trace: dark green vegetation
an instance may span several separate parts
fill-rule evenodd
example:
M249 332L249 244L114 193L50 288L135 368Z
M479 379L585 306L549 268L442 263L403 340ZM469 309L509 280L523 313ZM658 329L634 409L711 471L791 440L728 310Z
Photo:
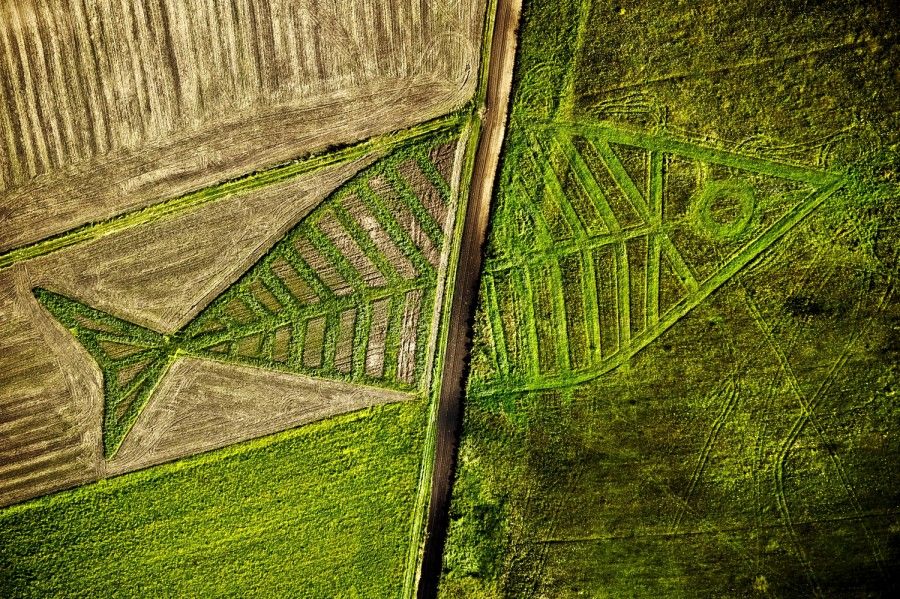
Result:
M107 458L115 453L164 373L177 356L185 354L310 375L408 390L421 390L440 261L450 203L450 180L458 131L454 128L405 144L354 177L297 224L242 277L181 330L167 336L121 320L46 290L34 290L39 300L70 329L95 358L103 371L105 396L104 447Z
M418 482L419 464L426 420L426 405L418 402L379 407L47 497L0 512L0 597L210 597L215 596L264 597L395 597L406 565L412 506Z
M612 3L526 0L510 122L482 285L442 592L446 597L599 597L890 596L900 558L898 361L900 313L896 292L900 168L897 19L878 4L785 2Z

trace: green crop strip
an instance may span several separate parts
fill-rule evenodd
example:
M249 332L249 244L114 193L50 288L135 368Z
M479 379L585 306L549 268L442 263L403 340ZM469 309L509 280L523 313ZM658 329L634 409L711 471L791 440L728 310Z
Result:
M423 123L405 130L377 137L355 145L277 166L262 172L254 173L133 211L125 213L98 223L90 223L31 244L0 254L0 271L16 263L51 253L76 244L97 239L135 226L147 224L194 209L206 204L235 194L278 183L331 166L340 165L373 153L386 153L412 140L459 127L466 114L462 112Z
M413 376L398 376L404 313L408 294L415 292L432 299L438 275L406 228L415 224L401 225L370 188L369 182L377 177L391 182L387 192L411 194L411 188L402 192L397 167L410 161L419 162L431 149L456 143L458 129L445 128L401 145L347 182L305 217L249 269L183 329L168 336L126 322L50 292L36 290L37 298L78 337L104 372L105 408L103 430L106 457L114 455L165 372L178 355L189 355L269 369L414 392L423 378L424 361L420 354L429 337L428 329L417 325L414 354L408 357L415 364ZM381 222L392 250L408 257L419 269L411 278L403 278L389 266L390 260L358 224L362 217L345 201L359 195ZM387 303L387 329L383 347L370 350L382 354L383 368L370 374L366 365L373 303L382 301ZM129 346L139 345L153 352L129 387L117 385L118 373L139 363L119 360L102 346L103 341ZM352 340L352 369L346 372L335 365L341 314L351 311L358 315ZM354 259L369 259L385 278L371 282L364 279L348 251L358 251ZM312 298L300 297L291 287L291 276L304 283L316 296ZM276 337L290 334L289 351L276 359ZM334 234L356 241L356 246L342 251ZM350 289L331 288L328 283L336 276L350 285ZM315 264L300 252L318 251ZM310 326L324 326L310 334ZM417 203L424 210L417 197L406 200ZM428 313L429 307L422 304L420 311Z
M201 597L224 596L335 597L355 592L360 596L394 596L405 565L409 510L416 492L416 475L424 434L427 407L419 400L364 410L149 469L102 481L8 508L0 512L0 596L11 597L87 596L108 597L128 595ZM114 577L105 566L108 555L117 558Z

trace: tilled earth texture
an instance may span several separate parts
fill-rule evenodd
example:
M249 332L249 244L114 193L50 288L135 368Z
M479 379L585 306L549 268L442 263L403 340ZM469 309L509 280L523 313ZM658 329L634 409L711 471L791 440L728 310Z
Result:
M382 597L413 593L428 490L435 373L442 367L438 349L448 280L456 262L466 149L470 144L486 9L485 0L443 3L414 0L239 0L231 1L25 0L0 5L0 597Z
M900 480L898 418L900 307L897 298L900 59L897 10L878 2L582 2L525 1L511 112L480 290L473 354L441 592L444 597L876 597L897 593Z

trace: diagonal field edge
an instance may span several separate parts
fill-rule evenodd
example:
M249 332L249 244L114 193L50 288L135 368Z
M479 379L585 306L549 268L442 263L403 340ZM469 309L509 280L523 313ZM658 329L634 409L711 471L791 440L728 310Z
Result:
M612 355L598 369L572 377L555 378L531 384L526 384L515 387L501 384L473 393L481 397L486 397L504 393L514 393L562 388L591 381L621 366L691 311L711 294L734 276L749 263L793 228L826 200L843 187L846 182L842 179L835 179L825 187L813 193L804 201L761 234L730 259L720 271L699 285L697 291L678 304L665 315L660 317L657 326L646 330L632 339L631 343L627 348Z
M600 137L608 142L633 146L650 151L659 151L672 153L717 165L755 171L761 174L778 177L819 186L833 184L838 177L836 174L740 154L732 151L705 146L699 146L694 142L689 142L663 134L653 134L632 130L624 130L620 127L602 121L594 122L577 121L572 123L547 122L536 127L556 131L564 131L570 134L587 134Z
M99 222L85 224L65 232L8 251L0 255L0 271L22 261L51 253L76 244L97 239L135 226L152 223L172 215L181 213L233 194L280 182L330 166L342 164L376 151L387 151L414 138L451 128L464 121L465 115L455 112L449 115L420 124L405 130L373 138L333 152L295 161L204 188L181 196L117 215Z

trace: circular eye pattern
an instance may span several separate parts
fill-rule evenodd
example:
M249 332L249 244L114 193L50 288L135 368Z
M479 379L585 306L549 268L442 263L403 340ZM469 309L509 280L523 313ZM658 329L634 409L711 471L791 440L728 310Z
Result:
M692 201L695 222L706 232L715 238L724 239L732 239L741 235L746 229L754 214L756 204L754 188L745 182L732 180L713 180L708 182Z

